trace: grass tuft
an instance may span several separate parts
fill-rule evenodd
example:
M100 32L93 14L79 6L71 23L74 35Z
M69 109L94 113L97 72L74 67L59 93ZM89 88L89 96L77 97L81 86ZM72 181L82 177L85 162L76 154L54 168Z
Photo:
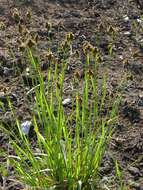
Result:
M76 77L73 78L73 87L76 83L76 90L73 91L70 110L62 103L64 99L64 89L66 72L68 65L68 58L70 55L72 46L73 34L69 33L59 50L64 52L59 66L52 52L49 50L48 58L51 63L47 71L47 80L45 81L44 76L40 68L40 63L34 56L31 49L27 49L27 54L34 72L36 73L39 83L32 88L32 94L30 90L28 95L34 96L34 103L32 123L35 136L33 137L35 141L33 145L30 138L23 133L19 121L17 120L18 135L10 133L11 145L15 151L15 156L9 156L10 161L15 170L17 178L20 181L28 187L35 189L78 190L84 190L97 189L100 177L99 172L100 167L105 151L107 148L114 129L113 124L117 117L119 99L115 97L115 101L108 96L107 87L107 76L103 76L101 84L99 84L99 79L98 68L99 64L98 59L101 55L98 49L89 44L86 44L83 49L84 50L85 60L83 71L82 90L81 85L80 76L76 73ZM12 111L13 109L11 104L9 101L9 105ZM37 82L33 81L33 85ZM16 117L13 110L14 117Z

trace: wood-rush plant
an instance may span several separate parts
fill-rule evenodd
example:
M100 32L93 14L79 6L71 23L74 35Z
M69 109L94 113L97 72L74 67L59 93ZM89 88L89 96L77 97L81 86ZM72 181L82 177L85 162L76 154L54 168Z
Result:
M84 65L84 76L83 80L82 91L79 91L79 87L74 91L71 109L68 113L63 104L64 88L65 72L67 68L68 56L63 55L60 68L52 52L49 55L50 66L47 72L47 81L44 81L43 76L39 66L40 63L34 57L30 48L28 51L29 58L32 65L39 78L39 86L32 89L35 97L35 107L33 113L33 125L36 136L35 145L33 145L30 138L23 134L19 121L17 119L17 126L20 134L17 137L13 136L11 143L16 153L16 157L9 157L16 171L17 178L28 187L33 189L52 190L52 189L59 190L84 190L97 189L99 177L99 169L106 149L113 131L112 123L116 117L119 100L112 102L112 106L108 104L110 100L107 93L106 77L103 76L102 86L101 86L99 91L98 74L98 63L99 51L89 44L88 44L82 48L86 57ZM72 34L69 34L66 39L67 43L71 45L73 38ZM109 108L108 108L104 107L107 103ZM80 80L78 77L77 79L80 84ZM64 48L64 53L66 53Z

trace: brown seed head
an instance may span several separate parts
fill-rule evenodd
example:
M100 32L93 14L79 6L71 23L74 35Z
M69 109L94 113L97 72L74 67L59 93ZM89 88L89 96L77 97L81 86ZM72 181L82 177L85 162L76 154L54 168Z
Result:
M68 41L72 41L74 38L74 34L71 32L69 32L66 36L66 40Z
M96 59L97 61L97 62L101 63L103 60L101 56L99 54Z
M36 42L32 39L30 38L29 40L28 38L27 45L30 49L31 48L36 45Z
M45 28L46 26L47 31L50 31L52 26L53 25L49 22L46 22Z
M4 22L0 21L0 30L5 30L6 26Z
M76 71L75 74L74 74L77 79L80 79L80 75L79 71Z
M12 17L16 23L19 23L21 18L20 15L19 11L17 10L19 9L14 8L12 13Z
M49 51L47 55L46 55L49 61L53 61L55 58L52 52L50 50L50 53Z
M22 35L23 31L23 27L20 23L18 26L18 30L20 34L21 33Z
M95 50L94 46L92 46L89 42L85 42L83 45L82 49L84 54L93 53Z
M129 60L127 58L123 60L123 64L126 65L130 64L129 63Z
M88 73L89 77L93 77L94 75L93 71L90 69L89 68Z
M111 25L107 28L107 32L112 33L112 34L116 32L116 29L112 26Z
M23 52L24 50L25 52L26 47L26 43L22 42L21 43L19 47L19 50Z
M61 87L59 82L57 80L56 85L59 90Z
M30 21L32 17L32 11L29 9L26 13L26 18Z
M33 34L32 39L37 43L39 39L39 38L38 34Z
M79 104L82 104L82 97L79 95L76 97Z
M69 44L67 40L63 41L61 44L61 48L64 50L68 48L69 48Z
M96 47L94 47L93 51L93 55L97 55L99 53L99 49Z

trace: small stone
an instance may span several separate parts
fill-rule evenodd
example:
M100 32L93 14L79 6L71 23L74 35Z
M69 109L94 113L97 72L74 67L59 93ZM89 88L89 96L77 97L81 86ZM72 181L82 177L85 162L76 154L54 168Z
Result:
M138 24L139 23L142 23L143 21L141 19L137 19Z
M138 100L138 106L143 106L143 94L140 94Z
M8 76L10 75L13 70L14 69L10 69L7 67L3 67L3 75Z
M86 40L86 36L82 34L83 35L79 36L80 41L82 41Z
M131 36L131 32L130 31L126 31L125 33L124 31L124 35L129 36Z
M124 58L121 54L119 57L122 61Z
M109 178L108 180L108 177L104 176L101 180L102 183L108 182Z
M28 73L30 72L30 68L28 66L26 69L27 74Z
M123 18L124 21L127 22L129 21L129 18L126 14Z
M63 106L67 106L67 105L71 104L72 100L69 98L65 99L62 101Z
M32 122L27 120L28 121L26 121L21 124L21 128L24 135L28 135L31 127L32 126Z

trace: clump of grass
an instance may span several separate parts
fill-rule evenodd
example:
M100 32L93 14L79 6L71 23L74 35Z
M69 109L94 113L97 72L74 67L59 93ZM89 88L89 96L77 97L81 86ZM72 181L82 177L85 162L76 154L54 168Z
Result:
M107 92L106 76L104 76L99 91L98 59L99 61L100 54L99 50L89 44L84 45L83 49L86 59L83 67L84 71L84 77L82 83L82 90L77 86L72 95L72 105L70 111L67 112L67 110L62 103L64 98L64 89L65 73L68 66L68 60L72 47L73 36L70 32L60 47L60 54L63 50L63 56L60 62L60 68L52 52L48 53L51 64L47 71L47 81L44 81L43 73L40 69L40 64L34 56L31 49L27 49L29 59L32 66L38 77L38 86L33 89L35 104L32 121L34 130L36 136L35 145L33 146L30 139L23 133L19 122L17 119L17 127L19 132L17 136L12 135L11 144L15 151L16 155L15 157L11 156L9 157L12 164L15 169L17 178L25 185L34 189L77 190L83 189L81 190L97 189L99 178L99 169L106 149L109 143L113 130L112 124L116 118L117 114L119 100L110 102L110 97L108 97ZM79 77L75 77L72 82L76 81L76 84L80 83ZM14 113L11 102L9 104Z

